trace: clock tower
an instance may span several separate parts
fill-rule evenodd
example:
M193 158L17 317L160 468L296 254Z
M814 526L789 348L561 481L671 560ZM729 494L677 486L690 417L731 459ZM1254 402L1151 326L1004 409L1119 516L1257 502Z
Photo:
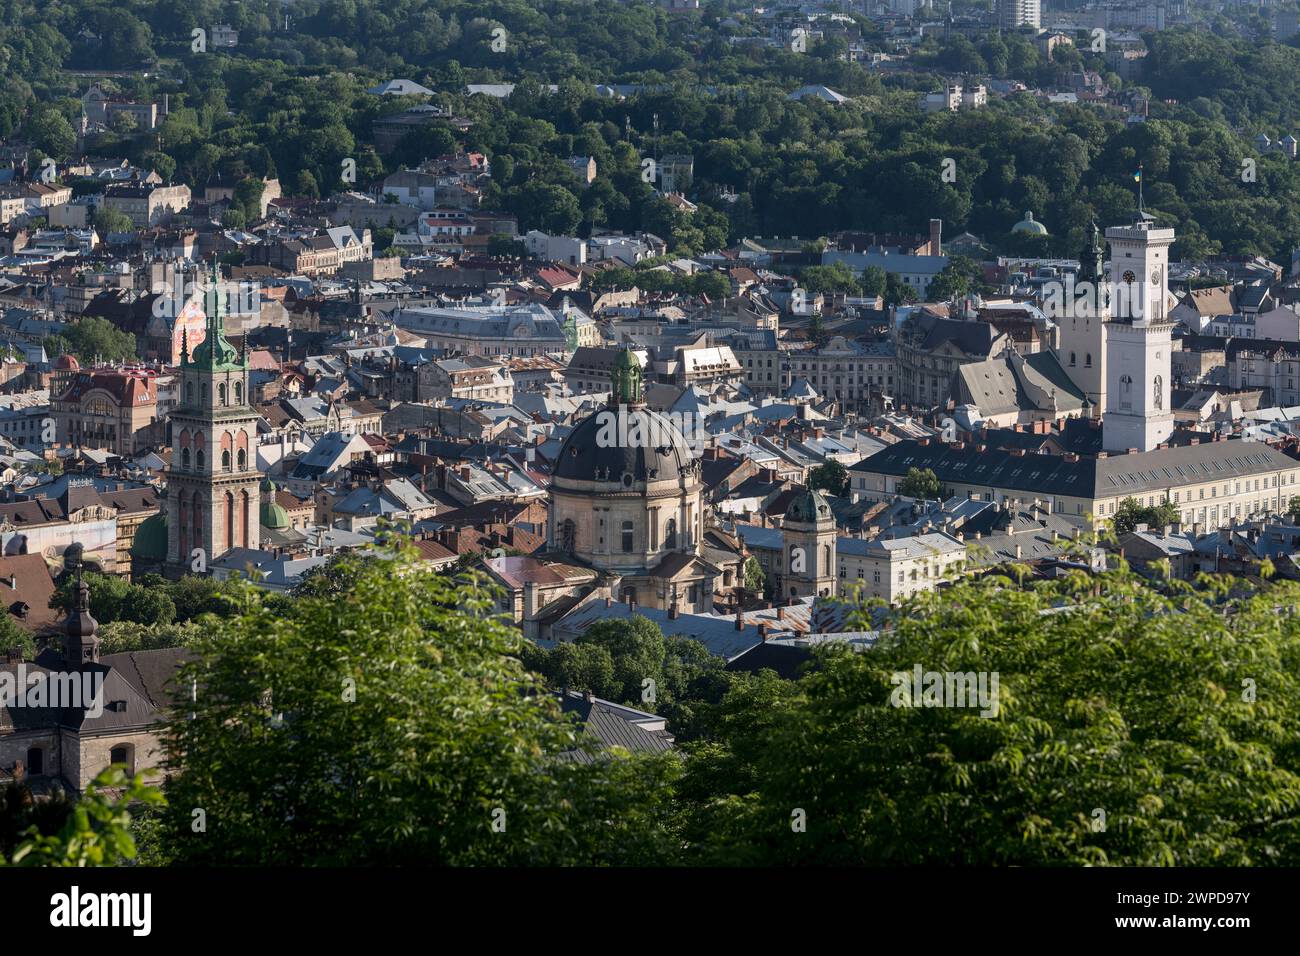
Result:
M1106 381L1103 446L1107 452L1151 451L1172 434L1174 422L1170 401L1171 333L1168 298L1169 248L1175 239L1174 229L1158 227L1150 214L1140 210L1131 225L1107 228L1106 235L1110 245L1111 315L1106 324Z

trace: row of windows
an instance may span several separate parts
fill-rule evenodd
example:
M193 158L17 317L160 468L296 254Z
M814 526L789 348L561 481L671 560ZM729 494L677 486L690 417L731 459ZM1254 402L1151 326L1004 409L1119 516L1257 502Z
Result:
M233 389L234 405L242 405L244 400L243 382L235 381ZM218 405L223 407L228 405L228 395L226 383L218 383L217 398ZM187 381L185 387L185 399L187 404L194 404L194 381Z

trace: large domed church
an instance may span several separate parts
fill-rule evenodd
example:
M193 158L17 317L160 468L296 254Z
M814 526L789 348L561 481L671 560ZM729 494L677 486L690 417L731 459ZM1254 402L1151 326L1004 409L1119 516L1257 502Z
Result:
M625 348L615 363L610 403L578 424L562 445L552 474L546 558L582 564L604 573L612 597L667 611L707 613L712 610L715 590L724 582L724 569L702 557L701 546L705 532L705 507L700 464L675 422L645 406L643 371L634 352Z

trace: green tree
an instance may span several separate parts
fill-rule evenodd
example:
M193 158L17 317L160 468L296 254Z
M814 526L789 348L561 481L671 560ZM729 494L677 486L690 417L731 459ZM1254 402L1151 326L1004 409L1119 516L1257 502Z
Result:
M800 284L810 293L843 293L857 296L861 291L861 285L851 269L841 261L828 266L821 265L806 267L800 274Z
M327 593L297 598L289 615L273 613L250 591L245 612L214 625L191 647L196 659L184 666L179 682L197 681L204 693L179 703L165 730L166 766L175 774L167 794L174 811L161 827L168 854L183 864L216 863L249 865L650 863L666 860L673 851L668 811L676 760L610 755L591 764L559 758L565 751L592 747L559 712L558 703L519 662L524 642L518 630L494 615L497 596L480 577L439 575L421 566L409 549L395 557L352 558L348 601ZM197 839L189 827L191 807L203 807L215 825ZM593 818L610 822L593 829Z
M94 316L79 319L64 330L62 334L48 337L45 341L45 347L49 353L69 352L75 355L84 363L90 364L96 361L115 363L138 360L135 336L130 333L122 332L106 319Z
M744 569L744 586L748 591L763 592L767 585L766 575L761 564L756 557L751 556L745 560Z
M843 464L834 460L827 460L825 463L811 470L809 478L810 487L817 490L824 490L835 496L843 496L847 494L849 489L849 476L847 470Z
M30 660L35 657L37 650L36 642L31 632L20 626L9 613L2 613L0 617L0 649L5 651L16 649L21 651L24 659Z
M920 499L938 499L941 494L941 484L937 476L932 469L911 467L897 486L897 493L902 496Z
M304 169L299 172L296 182L296 194L302 196L310 198L319 198L320 194L319 186L315 176L310 170Z
M116 209L104 207L97 210L94 219L94 227L101 236L106 236L111 233L129 233L136 230L130 216Z
M260 177L249 176L236 183L232 199L232 208L238 208L243 214L245 223L250 222L257 222L261 217L261 200L266 185Z
M1118 534L1132 532L1138 524L1145 524L1152 529L1180 523L1181 515L1178 508L1170 502L1166 501L1154 506L1144 506L1132 497L1122 500L1111 520L1113 530Z
M1290 824L1300 800L1300 757L1290 743L1300 731L1300 620L1276 610L1300 602L1300 586L1287 581L1227 602L1215 590L1165 597L1127 572L1113 571L1099 578L1082 574L1022 591L998 575L922 594L894 615L875 648L863 654L836 647L818 653L813 670L797 682L749 682L733 688L723 700L711 743L694 751L679 787L688 813L683 836L689 861L747 864L1041 866L1046 865L1217 866L1284 865L1300 857L1300 836ZM956 698L956 675L986 693ZM792 807L805 811L805 832L791 833Z
M66 867L115 866L133 860L138 853L131 830L131 810L165 805L165 799L159 790L144 783L144 773L128 776L120 765L114 765L98 774L89 784L64 826L54 835L45 835L34 825L14 852L10 863L19 866Z
M27 131L33 142L44 153L60 161L68 159L76 145L76 134L68 120L56 108L48 107L36 111L28 122Z
M863 295L870 297L884 296L888 286L888 277L884 270L878 266L868 266L863 273L861 283Z

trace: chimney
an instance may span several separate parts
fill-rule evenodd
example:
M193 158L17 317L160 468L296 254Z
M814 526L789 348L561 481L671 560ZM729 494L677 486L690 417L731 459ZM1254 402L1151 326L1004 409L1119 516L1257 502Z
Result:
M738 610L736 615L735 628L738 632L744 630L743 610Z
M470 479L471 469L469 465L465 465L461 467L461 476L462 480L467 481Z
M612 597L606 595L605 600L605 606L607 609L612 607Z
M759 629L759 635L760 641L765 642L768 640L769 632L769 624L765 622L760 624Z
M930 244L929 253L933 256L937 256L942 255L941 237L942 227L942 220L933 218L929 221Z
M585 702L592 703L596 700L593 692L590 688L583 691L583 697Z
M1022 555L1022 547L1018 542L1015 547L1015 555L1017 559L1020 559Z
M776 620L784 620L785 611L785 607L778 607L776 610Z

